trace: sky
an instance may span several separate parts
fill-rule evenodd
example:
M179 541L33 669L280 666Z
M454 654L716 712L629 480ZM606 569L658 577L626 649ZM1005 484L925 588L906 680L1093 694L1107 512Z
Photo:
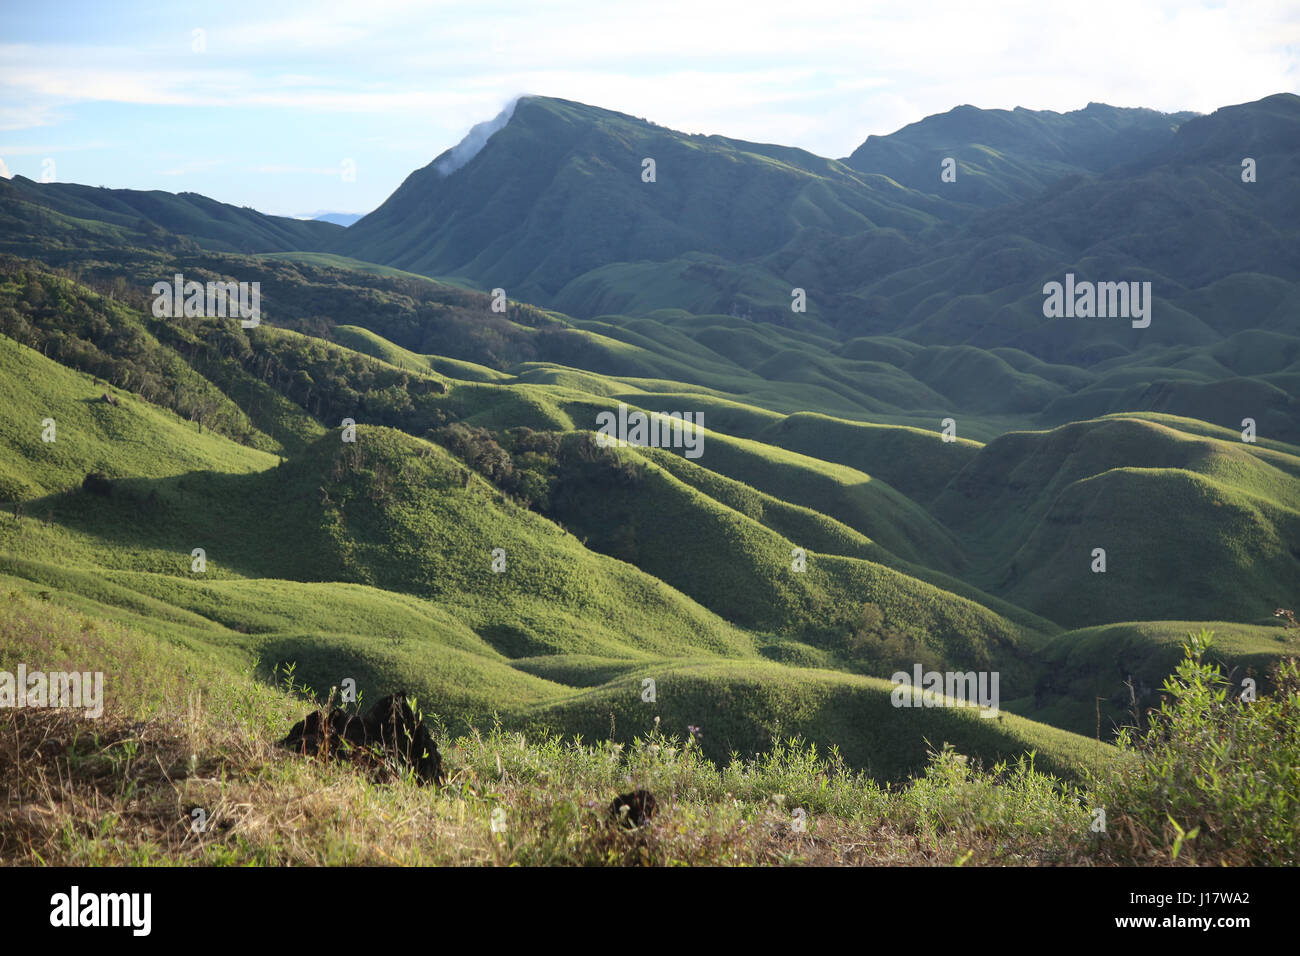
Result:
M188 3L5 2L0 21L0 174L125 188L191 191L272 214L303 216L323 211L366 212L378 206L401 182L521 94L558 96L620 111L684 131L797 146L827 157L845 157L865 139L965 103L985 108L1080 109L1090 102L1203 112L1281 92L1300 92L1300 0L1247 0L1211 3L1128 0L874 3L870 0L724 3L709 0L408 2L394 0Z

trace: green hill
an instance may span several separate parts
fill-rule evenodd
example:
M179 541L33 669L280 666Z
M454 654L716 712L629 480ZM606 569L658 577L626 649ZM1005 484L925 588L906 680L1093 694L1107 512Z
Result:
M1205 617L1229 611L1237 620L1250 621L1269 615L1300 588L1300 555L1294 546L1300 532L1300 491L1294 458L1242 442L1188 435L1163 424L1124 417L1067 425L1048 432L1011 433L986 445L935 502L934 512L969 544L968 551L976 556L969 578L987 589L1061 623L1073 625L1139 619ZM1106 573L1092 571L1096 548L1106 550ZM1233 582L1251 581L1247 590Z
M12 252L24 236L59 231L73 244L111 239L135 244L166 243L182 245L185 239L211 250L248 253L322 249L344 228L327 222L265 215L250 208L227 205L197 194L103 188L67 183L38 183L20 175L0 182L0 221L5 224L3 249Z

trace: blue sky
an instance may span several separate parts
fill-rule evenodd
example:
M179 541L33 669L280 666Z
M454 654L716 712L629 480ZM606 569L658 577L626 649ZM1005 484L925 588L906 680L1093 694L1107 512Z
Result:
M1190 3L1095 0L1079 4L1031 2L762 2L571 2L465 3L345 2L7 3L0 38L0 173L118 187L200 192L220 200L284 215L371 210L414 169L425 164L520 93L562 96L644 117L674 128L798 146L826 156L844 157L866 138L966 102L983 107L1071 110L1096 100L1116 105L1205 111L1283 91L1300 92L1300 0Z

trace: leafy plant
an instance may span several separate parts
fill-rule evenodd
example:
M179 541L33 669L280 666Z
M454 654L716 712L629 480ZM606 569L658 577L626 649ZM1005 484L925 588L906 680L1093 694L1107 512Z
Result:
M1106 809L1114 833L1124 835L1114 846L1120 856L1142 860L1185 857L1247 864L1295 864L1300 858L1300 666L1294 658L1277 662L1272 671L1273 695L1255 698L1227 680L1218 667L1204 660L1214 646L1213 631L1204 630L1188 635L1184 659L1164 684L1165 701L1150 716L1150 726L1143 734L1125 727L1117 743L1129 757L1116 773L1093 780L1095 800Z

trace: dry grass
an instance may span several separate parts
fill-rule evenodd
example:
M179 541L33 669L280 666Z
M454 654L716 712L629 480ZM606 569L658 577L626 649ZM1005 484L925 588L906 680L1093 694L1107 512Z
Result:
M90 619L31 597L11 593L0 617L0 670L22 658L30 669L83 669L86 660L104 662L107 708L97 720L80 711L27 708L0 710L0 863L15 865L942 865L1103 865L1139 856L1149 865L1174 862L1160 846L1128 847L1119 812L1107 837L1090 833L1089 796L1033 769L1029 761L983 770L947 747L938 747L925 773L891 790L846 767L836 750L819 752L803 742L776 740L767 753L719 767L703 757L695 741L655 732L631 745L526 736L496 727L454 738L435 726L449 782L440 790L392 770L369 774L349 764L300 757L274 744L311 705L289 687L277 688L139 632ZM640 830L621 829L608 816L613 795L644 786L659 798L659 814Z
M901 798L848 779L825 784L836 789L828 812L808 811L802 832L785 795L762 796L774 768L745 764L718 771L693 752L650 742L626 758L612 745L577 747L553 739L537 748L517 735L498 732L467 737L446 748L450 782L440 791L406 778L371 779L350 766L298 758L237 727L215 732L196 702L180 715L138 722L113 714L95 722L68 711L10 710L0 722L0 779L7 781L0 816L0 859L11 864L110 865L114 864L411 865L945 865L960 862L1061 862L1040 851L1040 859L1008 858L1005 847L972 826L958 830L920 825L920 816L906 814ZM634 777L638 783L657 780L661 811L649 825L631 832L613 825L607 813L611 794ZM528 768L567 750L552 773ZM191 813L196 806L205 810L207 827L197 831ZM862 798L847 814L839 805L855 789Z

